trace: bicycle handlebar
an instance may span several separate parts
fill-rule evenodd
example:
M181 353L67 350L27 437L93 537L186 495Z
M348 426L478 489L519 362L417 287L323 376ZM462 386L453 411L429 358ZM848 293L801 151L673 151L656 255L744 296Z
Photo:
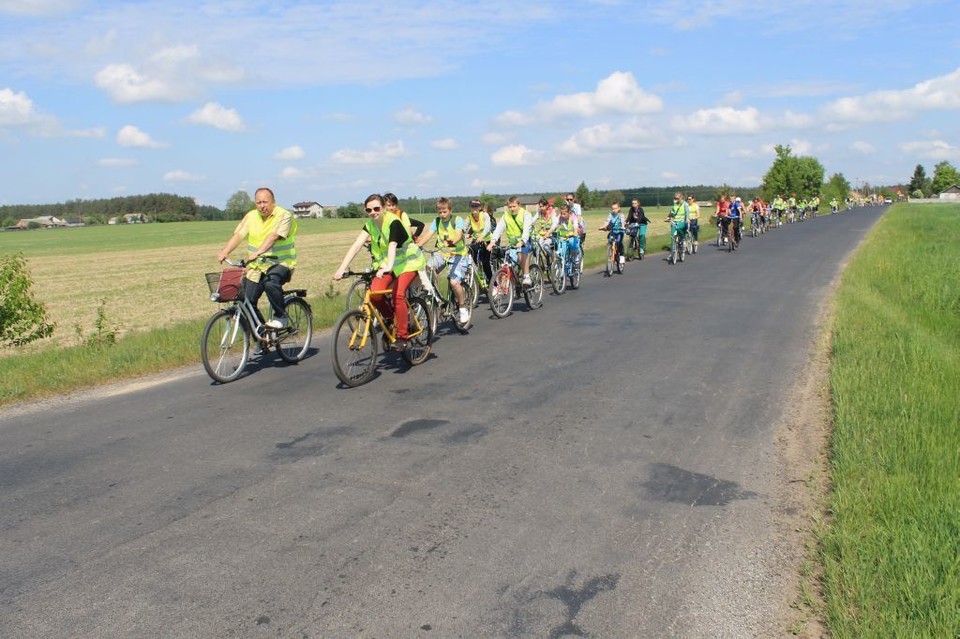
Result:
M227 264L236 267L245 267L251 263L261 261L278 263L278 259L276 255L262 255L253 260L249 260L241 259L236 262L232 261L229 257L222 260Z

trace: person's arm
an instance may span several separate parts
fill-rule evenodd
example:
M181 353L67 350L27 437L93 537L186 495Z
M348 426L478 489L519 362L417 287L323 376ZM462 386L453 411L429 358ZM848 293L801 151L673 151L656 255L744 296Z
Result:
M245 236L239 235L235 233L229 239L221 251L217 254L217 260L222 263L241 243L245 241Z
M435 233L432 224L430 228L428 228L424 224L421 231L416 238L416 244L421 248L433 237Z
M343 260L337 270L334 274L333 279L338 280L342 279L343 275L348 269L351 262L356 255L363 247L365 243L371 239L370 235L364 230L362 230L351 247L348 250Z
M491 239L488 243L488 250L493 248L493 247L499 240L502 236L505 231L506 225L503 216L497 222L496 228L494 230Z

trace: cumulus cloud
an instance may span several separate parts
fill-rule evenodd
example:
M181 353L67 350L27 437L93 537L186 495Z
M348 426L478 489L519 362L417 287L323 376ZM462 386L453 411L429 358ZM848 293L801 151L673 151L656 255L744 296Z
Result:
M541 152L533 150L522 144L505 146L499 149L491 155L491 161L494 166L525 166L539 164L545 159L545 154Z
M726 106L705 109L701 109L688 116L678 116L673 119L673 127L680 130L708 135L719 135L756 133L762 130L759 111L754 107L749 107L742 109Z
M602 114L614 113L625 114L646 114L660 111L663 107L662 101L658 96L644 91L638 84L632 73L617 71L599 82L595 91L556 96L552 101L538 104L535 109L538 114L548 119L568 117L592 117Z
M274 155L274 159L285 161L296 161L303 160L306 156L305 151L298 145L292 145L281 150Z
M431 144L432 147L439 150L455 150L460 147L459 143L453 138L445 138L443 139L434 140Z
M163 178L165 181L176 182L193 182L202 181L206 179L205 175L195 174L182 170L174 170L166 173Z
M125 147L135 147L158 148L167 146L167 144L153 140L149 135L133 125L126 125L119 130L115 139L119 145Z
M334 152L330 157L333 162L339 164L366 164L371 165L388 163L407 154L403 141L397 141L374 145L373 148L367 150L343 149Z
M672 143L657 129L646 125L637 119L615 125L606 122L582 129L558 145L558 151L567 155L578 156L596 153L645 150L664 147Z
M246 128L243 120L236 110L231 108L227 108L215 102L208 102L202 107L189 115L187 121L194 124L204 125L227 131L236 132L242 131Z
M407 107L395 113L393 117L396 122L403 125L412 126L416 126L429 124L433 122L432 116L425 115L417 111L411 107Z
M282 178L287 179L295 179L303 177L304 175L303 171L295 167L289 166L282 169L281 174L280 174Z
M919 83L908 89L875 91L862 96L841 98L823 107L820 114L823 119L834 124L858 124L895 121L906 118L920 111L935 110L953 110L960 109L960 67L954 72Z
M21 129L28 133L44 137L84 137L91 138L102 137L106 135L105 129L98 127L80 130L65 130L57 119L49 114L43 113L36 108L32 99L23 92L15 92L9 88L2 88L0 92L0 130L7 128L16 128Z
M900 144L900 149L906 154L926 159L935 160L953 160L960 159L960 147L943 140L931 140L927 141L922 141L908 142Z
M873 144L863 141L855 141L849 146L852 150L858 153L866 155L873 154L876 150Z
M509 110L493 118L496 124L504 126L525 126L534 123L535 120L530 116L518 110Z

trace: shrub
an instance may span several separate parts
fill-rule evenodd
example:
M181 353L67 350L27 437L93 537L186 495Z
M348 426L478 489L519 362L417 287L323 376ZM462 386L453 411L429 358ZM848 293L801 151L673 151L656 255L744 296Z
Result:
M0 346L20 346L51 335L55 325L47 321L46 306L33 298L31 291L32 281L27 271L25 259L21 252L14 255L0 258Z

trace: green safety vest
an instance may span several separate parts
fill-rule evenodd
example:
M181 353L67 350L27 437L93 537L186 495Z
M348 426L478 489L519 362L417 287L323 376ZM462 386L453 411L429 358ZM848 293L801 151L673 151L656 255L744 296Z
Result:
M559 237L564 239L578 235L576 234L576 223L572 215L565 222L561 215L554 233Z
M456 230L456 221L462 218L452 216L446 223L438 216L436 219L438 240L437 244L442 254L449 256L454 255L462 256L467 254L467 250L463 233L458 242L452 247L448 247L445 243L446 240L454 235Z
M279 262L291 270L297 265L295 245L295 237L297 229L297 219L285 209L276 205L271 216L264 220L258 211L247 220L247 232L248 252L251 254L256 252L265 240L276 228L284 214L292 216L289 235L285 238L278 238L269 251L269 255L275 255ZM271 265L264 265L263 270L267 269Z
M423 253L412 239L412 232L408 222L404 223L403 218L393 213L385 212L381 226L377 230L376 236L371 232L371 252L377 265L386 259L389 237L383 233L382 228L386 227L388 231L393 221L399 220L408 234L408 239L404 244L397 247L394 265L392 271L397 276L405 272L415 272L425 268L426 262Z
M476 220L473 218L472 214L468 216L472 233L476 240L484 242L489 242L492 236L492 229L490 229L484 234L483 232L488 216L486 212L481 212L480 219Z
M517 215L513 215L508 211L504 213L505 227L508 243L515 244L521 240L523 235L524 221L526 212L522 207Z

